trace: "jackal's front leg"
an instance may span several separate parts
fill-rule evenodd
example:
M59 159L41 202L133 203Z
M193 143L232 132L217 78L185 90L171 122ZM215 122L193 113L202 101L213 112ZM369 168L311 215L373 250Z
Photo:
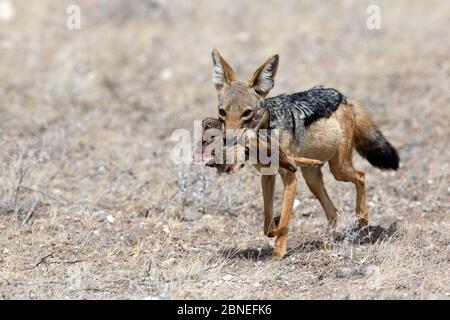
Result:
M273 217L273 202L275 185L275 181L276 175L261 175L261 183L263 195L264 207L264 234L270 237L274 237L277 233L278 227L277 223L274 222Z
M277 237L274 248L274 255L280 257L284 256L287 250L288 229L291 217L292 210L296 192L297 182L296 178L295 173L287 171L282 171L280 173L284 186L283 200L280 221L278 226Z

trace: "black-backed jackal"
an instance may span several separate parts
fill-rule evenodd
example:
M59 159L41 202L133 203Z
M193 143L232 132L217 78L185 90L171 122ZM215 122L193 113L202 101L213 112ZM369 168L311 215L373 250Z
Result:
M214 66L213 80L218 93L218 116L222 131L250 128L266 129L270 130L279 129L280 133L279 145L288 158L299 161L302 174L310 190L319 200L325 212L328 222L328 229L333 236L337 221L337 211L325 189L321 170L316 161L328 162L331 172L337 181L353 182L356 188L356 213L358 217L357 227L362 228L368 225L368 210L366 205L365 182L365 173L354 167L352 158L354 148L374 166L383 169L398 170L399 158L397 152L374 124L365 110L361 105L345 96L336 90L316 87L303 92L266 98L269 92L274 86L274 78L277 72L279 56L275 54L259 67L248 82L239 81L229 64L222 58L217 50L213 50L212 55ZM273 203L275 184L275 175L262 175L261 181L264 204L264 233L270 237L276 237L274 255L282 256L286 253L289 224L297 186L297 180L294 169L290 170L289 165L281 165L278 171L284 186L283 200L280 217L273 218ZM315 159L311 166L308 159Z

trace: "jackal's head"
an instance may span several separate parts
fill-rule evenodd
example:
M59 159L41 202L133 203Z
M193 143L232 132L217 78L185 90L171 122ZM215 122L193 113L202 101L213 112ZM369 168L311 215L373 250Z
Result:
M212 53L214 68L213 77L213 81L218 93L218 117L223 122L223 131L251 128L255 128L260 120L263 112L259 107L262 102L274 85L274 78L278 69L279 56L275 55L266 60L254 73L249 81L239 81L236 76L234 71L215 48Z

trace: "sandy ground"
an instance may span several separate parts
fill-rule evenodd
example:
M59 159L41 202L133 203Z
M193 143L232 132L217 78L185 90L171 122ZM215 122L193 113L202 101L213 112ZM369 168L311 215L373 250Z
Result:
M369 30L366 26L368 1L331 1L319 4L315 1L238 1L105 1L10 1L14 10L0 15L0 298L51 299L229 298L318 299L450 299L450 188L449 181L450 47L449 34L450 6L449 1L375 1L381 9L381 30ZM300 179L297 195L301 205L293 213L287 257L280 260L271 257L272 241L262 233L262 198L257 175L245 170L234 176L216 176L213 170L199 166L175 165L168 156L174 145L170 134L179 127L193 131L193 121L216 114L216 94L211 79L212 71L210 49L217 47L245 80L270 54L280 53L281 62L273 94L299 91L321 84L336 88L365 105L389 140L398 148L402 161L399 172L380 172L357 156L356 166L365 170L371 225L387 227L395 222L398 230L390 237L372 244L359 244L345 240L329 250L318 250L315 245L325 232L326 220L320 205ZM324 168L327 189L341 213L339 229L344 231L352 225L355 194L352 184L337 183ZM67 4L78 3L82 14L82 30L72 31L66 28ZM275 208L280 208L281 193L279 180Z

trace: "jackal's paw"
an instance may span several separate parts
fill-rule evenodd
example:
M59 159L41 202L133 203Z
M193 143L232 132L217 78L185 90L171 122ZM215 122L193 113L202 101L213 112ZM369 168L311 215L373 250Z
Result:
M278 232L278 229L274 227L270 229L266 234L267 237L272 238L276 236L277 236Z
M365 218L359 218L357 222L355 223L354 228L354 229L358 230L358 231L363 229L368 226L368 220Z
M266 232L265 233L267 237L272 238L276 236L277 236L278 232L278 226L273 224L272 224L269 230Z
M273 251L273 256L277 258L283 258L287 252L287 250L286 245L278 245L276 244Z
M265 231L266 236L270 238L277 236L278 232L278 227L280 219L280 216L278 216L273 219L271 224L268 230Z

